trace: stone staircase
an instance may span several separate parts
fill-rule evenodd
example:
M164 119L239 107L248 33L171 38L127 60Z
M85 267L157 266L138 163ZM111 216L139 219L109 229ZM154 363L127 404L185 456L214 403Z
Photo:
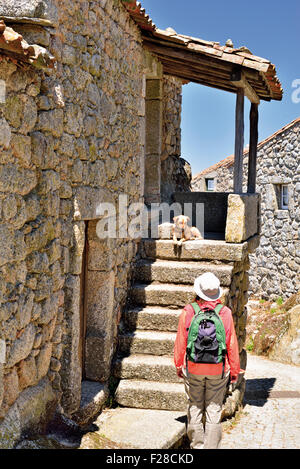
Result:
M118 350L113 366L114 376L120 380L115 396L117 403L123 407L179 411L186 410L186 400L182 381L177 377L173 360L173 350L179 317L183 307L194 299L193 285L195 277L209 270L217 275L224 290L224 301L228 293L233 267L233 262L221 262L208 257L209 260L201 260L195 253L195 244L201 247L205 241L196 241L188 242L179 250L174 247L172 241L162 241L146 240L141 243L141 259L135 264L135 279L129 297L128 307L124 313L119 329ZM191 247L191 254L187 253Z

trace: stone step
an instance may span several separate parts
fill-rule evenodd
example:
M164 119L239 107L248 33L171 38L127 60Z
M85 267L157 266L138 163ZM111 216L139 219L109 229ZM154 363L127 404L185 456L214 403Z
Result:
M72 415L72 420L80 425L84 425L91 421L97 414L99 414L109 394L109 390L107 385L102 383L84 380L81 387L81 400L79 409L74 413Z
M135 308L129 309L123 313L123 319L124 323L129 330L141 329L146 330L154 330L176 332L178 325L179 317L181 313L182 309L172 309L155 306L153 307L144 307L140 306Z
M182 307L194 300L195 296L194 290L192 286L171 284L141 284L135 283L130 290L130 298L133 304L154 306L158 305L163 306L171 306L175 308Z
M186 412L146 409L140 409L117 407L118 408L108 409L102 413L94 423L94 427L91 433L86 433L82 438L80 449L99 449L103 448L103 435L113 442L117 443L119 448L132 449L175 449L179 447L186 432Z
M256 245L258 237L254 236L250 246L249 242L239 243L229 243L219 240L196 240L184 242L181 247L174 245L172 240L166 240L144 239L141 243L141 254L143 258L158 259L165 259L183 261L203 261L207 260L230 261L241 261L244 259L251 248L253 243L253 249Z
M206 272L212 272L218 277L222 286L229 286L231 282L231 277L233 269L233 265L219 264L214 264L203 262L160 260L153 261L146 259L142 259L135 264L135 279L142 283L154 282L180 284L188 284L193 285L195 278Z
M154 306L158 305L163 306L171 306L175 308L182 307L189 303L193 302L195 298L195 294L193 286L173 284L134 284L130 292L130 299L133 304ZM224 304L227 300L228 294L228 288L224 288L221 300Z
M119 334L119 344L118 353L123 355L136 354L165 355L173 355L174 342L176 337L176 333L168 332L147 331L137 330L137 331Z
M139 354L141 355L131 355L128 357L117 358L114 363L113 370L114 376L121 379L142 380L176 383L182 382L176 373L173 357L169 356L161 356L145 355Z
M187 404L183 383L168 383L152 381L138 380L121 380L116 392L115 397L117 403L125 407L151 409L181 411L186 410Z

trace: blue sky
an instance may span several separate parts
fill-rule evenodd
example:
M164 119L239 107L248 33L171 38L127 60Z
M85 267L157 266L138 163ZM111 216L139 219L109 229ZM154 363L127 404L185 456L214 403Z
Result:
M292 86L293 81L300 78L300 4L299 0L253 0L249 2L216 0L208 2L199 0L142 0L142 5L159 29L173 28L179 33L219 42L222 46L231 37L234 47L247 46L253 54L266 58L275 64L278 76L283 86L284 96L282 101L261 102L259 109L259 140L261 141L300 115L300 104L292 103L292 94L295 90ZM234 145L235 95L196 84L191 83L183 87L182 146L182 155L192 166L193 175L233 153ZM245 107L245 146L249 143L249 103L246 98Z

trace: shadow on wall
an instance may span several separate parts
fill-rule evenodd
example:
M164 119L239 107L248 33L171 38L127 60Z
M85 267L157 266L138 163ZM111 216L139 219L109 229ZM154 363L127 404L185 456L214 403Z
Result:
M196 209L197 204L204 204L204 232L207 234L220 234L216 239L225 239L225 234L229 193L203 192L197 192L183 193L177 192L172 194L172 202L180 203L184 207L184 203L191 203L193 208L192 226L197 226ZM205 238L214 239L214 236L205 236Z

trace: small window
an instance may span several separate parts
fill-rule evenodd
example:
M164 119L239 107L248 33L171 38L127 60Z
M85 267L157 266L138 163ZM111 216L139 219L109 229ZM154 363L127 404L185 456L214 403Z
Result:
M288 191L288 185L281 185L280 192L280 198L281 204L280 208L283 209L288 209L289 196Z
M209 191L214 191L215 186L215 182L213 178L207 178L206 181L206 190Z
M276 200L276 210L288 210L289 206L289 184L284 184L275 183L273 186L275 194Z

